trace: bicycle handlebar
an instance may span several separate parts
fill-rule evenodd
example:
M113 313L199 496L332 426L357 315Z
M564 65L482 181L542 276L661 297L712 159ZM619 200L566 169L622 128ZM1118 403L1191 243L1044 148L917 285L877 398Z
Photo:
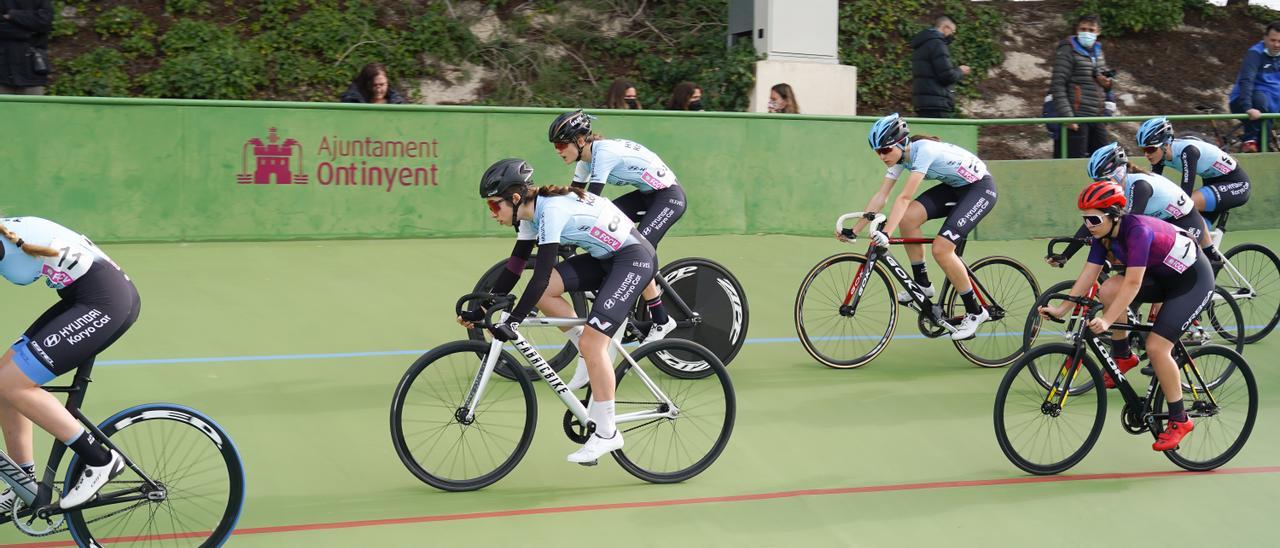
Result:
M845 221L849 219L858 218L869 221L870 225L870 233L879 230L880 226L887 218L884 214L872 212L851 212L840 216L836 221L835 232L851 239L856 237L856 233L850 228L844 228Z
M1073 297L1068 294L1058 293L1050 294L1045 300L1047 306L1048 301L1059 300L1064 300L1084 307L1083 315L1086 322L1094 318L1097 313L1099 308L1103 306L1102 302L1082 296ZM1048 318L1057 323L1066 323L1063 319L1057 318L1050 314Z
M1088 239L1082 238L1078 238L1074 237L1065 237L1053 238L1049 240L1046 250L1046 259L1050 259L1056 263L1055 267L1059 268L1063 268L1068 259L1065 254L1059 253L1055 253L1055 247L1059 245L1077 243L1088 245Z
M457 316L461 317L464 310L464 305L479 300L479 308L485 312L485 318L472 324L478 328L487 328L495 324L491 318L493 312L508 311L516 304L516 297L510 294L500 295L484 292L474 292L463 296L456 302L455 309Z

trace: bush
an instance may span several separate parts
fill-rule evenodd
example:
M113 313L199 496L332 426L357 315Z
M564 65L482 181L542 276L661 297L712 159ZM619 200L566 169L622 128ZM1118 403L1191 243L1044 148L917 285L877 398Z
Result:
M127 62L125 56L115 49L102 47L85 53L68 62L57 71L50 93L54 95L75 96L110 96L121 97L130 95L131 80L124 69Z
M101 36L105 38L113 36L118 37L143 36L149 38L155 36L156 26L141 12L126 6L117 6L99 15L94 24L94 30Z
M1068 15L1068 23L1072 24L1080 14L1096 14L1100 16L1103 33L1115 36L1139 32L1159 32L1171 30L1183 23L1184 0L1085 0L1077 9Z
M204 0L165 0L165 12L174 15L182 15L186 14L203 15L210 13L212 9L208 2Z
M141 80L147 96L198 99L258 99L258 92L265 84L265 67L262 57L243 44L221 44L171 57L166 58L156 70L143 76Z

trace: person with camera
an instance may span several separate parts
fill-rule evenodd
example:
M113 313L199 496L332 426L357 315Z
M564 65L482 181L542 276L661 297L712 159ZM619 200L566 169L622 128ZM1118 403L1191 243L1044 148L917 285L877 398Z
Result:
M0 5L0 94L44 95L50 68L48 49L48 40L53 24L53 9L51 0L1 0Z
M1090 117L1105 116L1114 112L1114 104L1108 100L1115 72L1106 66L1101 47L1097 40L1101 27L1099 18L1095 15L1083 15L1076 19L1075 34L1059 42L1054 58L1050 89L1053 114L1058 117ZM1067 158L1088 158L1094 151L1110 142L1105 123L1068 123L1067 128Z

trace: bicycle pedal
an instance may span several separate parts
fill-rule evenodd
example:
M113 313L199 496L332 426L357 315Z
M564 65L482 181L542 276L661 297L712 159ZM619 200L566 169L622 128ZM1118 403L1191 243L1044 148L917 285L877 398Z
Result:
M1140 371L1142 375L1149 376L1154 376L1154 371L1151 365L1145 365Z
M593 461L578 463L580 466L589 467L593 467L598 465L598 460L593 460Z

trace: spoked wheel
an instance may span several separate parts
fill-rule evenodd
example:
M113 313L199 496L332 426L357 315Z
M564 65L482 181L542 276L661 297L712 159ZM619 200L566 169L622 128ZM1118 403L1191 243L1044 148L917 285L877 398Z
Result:
M1026 316L1022 333L1024 351L1038 344L1067 341L1082 319L1081 307L1077 306L1060 323L1040 318L1038 311L1039 307L1060 304L1060 300L1050 301L1050 296L1057 294L1067 294L1074 284L1074 280L1066 280L1054 284L1042 292Z
M1251 344L1267 336L1280 321L1280 260L1272 250L1259 244L1247 243L1235 246L1224 254L1228 262L1216 274L1216 283L1232 295L1240 306L1245 322L1245 342Z
M703 258L683 258L661 267L661 274L672 289L697 317L696 322L682 310L670 295L663 298L665 309L679 326L669 337L693 341L705 347L718 357L723 365L728 365L745 343L749 319L749 310L745 292L736 278L722 265ZM712 375L708 364L698 361L673 361L667 365L693 377ZM639 298L635 311L636 317L643 321L650 321L648 309L643 300Z
M856 368L875 358L887 345L894 331L898 310L895 293L883 266L877 264L869 270L864 255L845 253L829 257L820 262L806 275L797 294L794 311L795 324L801 344L814 359L832 368ZM865 277L856 308L844 305L853 285Z
M1184 363L1181 370L1183 386L1182 398L1188 415L1194 422L1194 428L1180 443L1178 448L1164 453L1172 462L1185 469L1195 471L1211 470L1225 464L1239 452L1249 437L1257 415L1258 398L1256 381L1244 358L1230 349L1218 346L1205 346L1189 351L1199 375L1198 379ZM1165 405L1165 399L1157 388L1154 396L1153 411L1159 414ZM1219 379L1216 387L1207 387L1205 381L1211 378Z
M150 488L134 470L128 467L99 491L100 501L114 494L145 495L144 499L68 512L66 522L78 546L129 545L162 546L220 546L232 534L243 505L245 486L243 466L235 444L219 425L196 410L173 404L145 404L118 413L101 424L100 429L135 465L160 486L159 492ZM83 468L78 456L72 456L64 485L72 486Z
M630 356L641 368L635 369L625 360L616 368L615 412L618 420L617 429L624 435L625 448L611 453L621 467L638 478L653 483L671 483L683 481L699 474L715 461L728 443L736 418L736 396L728 374L712 351L689 341L680 339L664 339L641 347ZM699 378L671 375L663 353L678 354L706 362L710 374ZM649 382L670 400L674 409L649 388Z
M1209 344L1216 344L1228 347L1243 355L1246 342L1245 320L1238 302L1229 291L1215 286L1214 294L1196 319L1183 335L1184 345L1192 348Z
M1000 448L1011 462L1024 471L1039 475L1056 474L1071 468L1083 458L1097 441L1105 420L1106 400L1100 372L1089 356L1084 355L1073 365L1073 347L1062 342L1033 347L1011 366L1000 383L995 400L994 415L995 433ZM1092 383L1091 389L1078 393L1072 386L1086 378ZM1066 397L1060 396L1063 390L1069 392ZM1048 388L1042 379L1050 379Z
M970 267L977 282L981 287L980 301L986 301L991 318L979 326L975 338L963 341L953 341L959 352L976 365L987 367L1002 367L1016 360L1024 350L1022 329L1029 311L1033 311L1040 292L1035 278L1026 267L1017 261L1008 257L994 256L980 259ZM948 317L964 316L965 311L963 301L950 283L946 283L944 289L944 309Z
M486 384L479 404L469 416L464 405L490 346L478 341L455 341L438 347L424 354L407 370L394 393L390 417L392 440L398 456L411 473L425 483L446 491L471 491L490 485L508 474L522 458L531 443L536 423L537 409L532 384L524 376L514 374L516 361L504 351L494 369L506 369L513 382L491 377Z
M559 371L571 362L577 355L577 348L556 329L529 329L522 332L526 339L545 356L554 370ZM472 291L490 293L502 270L506 268L506 261L496 264L486 271ZM589 311L589 304L583 293L573 291L567 295L578 317L585 317ZM482 329L475 328L467 330L468 338L473 341L488 342L488 333ZM524 364L517 364L517 370L523 371L526 378L535 381L539 375L531 368ZM516 295L522 294L529 278L525 275L511 292ZM505 377L512 375L512 370L500 367L496 372ZM525 270L532 270L536 257L535 253L527 262ZM532 315L540 314L536 308Z

